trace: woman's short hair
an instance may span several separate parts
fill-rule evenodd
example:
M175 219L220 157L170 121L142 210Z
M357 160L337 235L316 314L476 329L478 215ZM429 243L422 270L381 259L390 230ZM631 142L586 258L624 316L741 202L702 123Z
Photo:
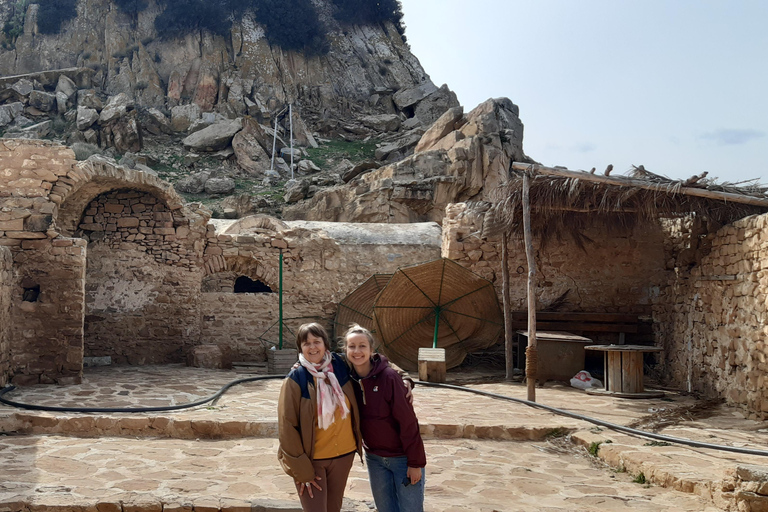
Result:
M324 327L318 323L314 322L301 325L297 331L296 344L298 349L301 350L301 346L306 342L309 334L311 334L322 339L326 350L331 351L329 337Z
M346 348L348 338L354 335L358 335L359 334L364 336L368 339L370 346L373 351L375 343L373 336L370 331L363 327L358 324L351 324L347 331L344 334L342 338L341 343L342 348Z

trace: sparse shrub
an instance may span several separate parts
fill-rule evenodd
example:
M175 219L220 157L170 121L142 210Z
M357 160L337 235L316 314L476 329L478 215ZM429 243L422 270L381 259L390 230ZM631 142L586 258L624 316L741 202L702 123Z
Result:
M126 51L128 55L130 55L137 51L138 51L139 47L138 45L131 45L131 46L126 48Z
M16 39L23 33L23 29L27 7L29 3L29 0L17 0L13 7L12 16L3 24L3 33L6 39L4 42L4 47L14 48Z
M385 22L392 22L395 26L401 36L403 36L405 31L405 27L402 22L403 17L401 1L397 0L332 0L334 7L334 17L342 23L356 25L363 25L380 23Z
M321 23L316 10L310 0L257 0L255 4L256 17L257 21L265 26L265 32L267 39L285 49L301 51L308 54L321 54L327 52L328 46L325 27Z
M597 457L599 452L599 448L602 443L600 442L592 442L588 448L588 452L591 456L596 457Z
M64 118L60 117L56 117L52 119L51 126L51 131L58 136L62 136L67 130L68 124Z
M153 61L156 63L160 63L162 59L161 55L158 53L156 53L153 58Z
M99 147L93 144L80 142L72 144L71 148L75 154L76 160L80 161L85 160L91 156L95 154L101 154L101 151Z
M632 480L634 484L635 483L642 484L646 484L646 478L643 472L641 472Z
M153 37L146 37L141 40L141 44L145 46L146 46L155 40L154 39Z
M76 8L77 0L45 0L41 2L38 0L39 8L38 13L37 24L39 32L43 34L56 34L60 32L62 24L76 17L77 13Z
M379 64L378 69L379 74L383 76L387 75L388 69L385 65L381 64Z
M140 81L138 82L137 82L134 88L137 91L139 91L147 89L149 85L148 82L144 81Z
M126 13L134 15L142 11L148 7L148 0L114 0L114 2L118 7L121 10Z
M117 59L121 59L125 58L128 54L126 50L118 50L112 54L112 57Z
M83 60L87 60L91 57L92 53L90 52L84 52L82 55Z

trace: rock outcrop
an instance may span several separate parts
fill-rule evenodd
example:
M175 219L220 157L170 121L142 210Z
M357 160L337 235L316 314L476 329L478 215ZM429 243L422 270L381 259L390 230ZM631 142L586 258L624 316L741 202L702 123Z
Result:
M441 222L448 204L457 202L487 200L492 190L497 187L507 171L511 161L530 161L523 152L523 125L518 116L518 107L507 98L487 100L465 116L460 107L448 109L421 137L415 145L417 151L411 156L354 178L347 184L320 191L310 199L284 208L284 217L289 220L300 219L319 221L369 222L399 223L427 221Z

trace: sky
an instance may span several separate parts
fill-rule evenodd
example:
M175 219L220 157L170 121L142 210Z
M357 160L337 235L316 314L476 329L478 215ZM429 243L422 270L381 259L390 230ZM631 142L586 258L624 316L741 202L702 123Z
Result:
M435 85L448 84L467 112L489 98L508 97L519 107L524 129L524 152L542 165L601 171L613 163L616 174L642 164L649 171L680 180L706 171L720 183L757 179L762 185L768 182L768 0L402 0L407 41Z

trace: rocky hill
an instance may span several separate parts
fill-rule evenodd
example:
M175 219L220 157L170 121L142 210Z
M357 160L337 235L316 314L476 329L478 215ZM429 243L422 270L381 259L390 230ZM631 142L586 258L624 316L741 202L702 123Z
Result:
M287 50L267 37L268 29L250 9L234 17L223 35L202 28L172 35L159 32L157 20L171 5L153 1L131 12L111 0L73 0L73 18L61 20L57 33L41 29L52 14L29 0L0 0L0 23L4 28L0 41L0 131L7 137L53 138L74 146L80 159L98 151L131 167L158 173L191 200L206 202L219 215L235 216L261 211L281 215L284 202L299 202L328 187L343 187L357 176L410 156L428 128L459 101L448 88L434 85L406 44L398 24L390 20L361 24L342 23L333 14L337 0L311 0L326 34L322 49ZM517 132L510 140L520 147L505 153L522 155L522 127L515 109L503 104L514 119L501 128ZM327 217L297 213L293 217Z

